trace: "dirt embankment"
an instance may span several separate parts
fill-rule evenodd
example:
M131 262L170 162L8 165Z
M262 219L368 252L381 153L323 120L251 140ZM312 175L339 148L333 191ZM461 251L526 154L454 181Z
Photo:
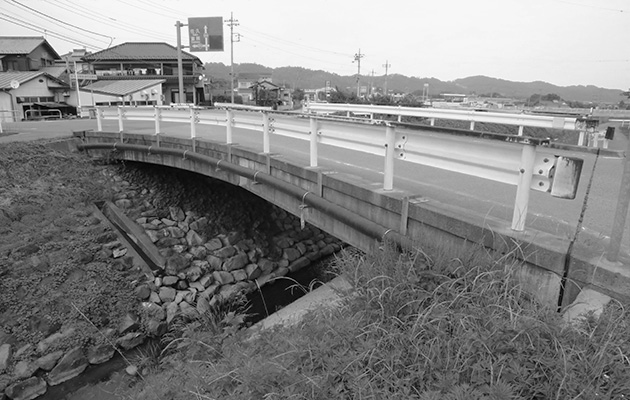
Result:
M126 276L118 271L133 273L126 259L113 260L103 249L103 244L115 242L115 234L93 214L92 202L110 195L113 183L107 176L108 167L95 165L81 156L53 151L42 145L17 143L0 147L0 338L0 342L15 342L15 348L24 350L16 356L27 357L36 350L35 345L44 338L60 329L71 321L81 324L88 324L77 320L79 309L98 325L107 325L114 315L129 307L131 296L126 289ZM88 341L93 328L86 326L85 335L77 335L73 341ZM61 345L66 348L82 344L65 342Z

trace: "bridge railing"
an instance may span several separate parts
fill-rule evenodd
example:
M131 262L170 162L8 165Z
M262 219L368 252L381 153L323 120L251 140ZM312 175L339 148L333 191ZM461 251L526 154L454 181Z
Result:
M555 116L536 115L520 113L512 113L456 109L426 108L361 104L307 103L304 108L304 112L318 114L345 114L347 118L353 115L363 115L372 119L379 115L389 115L396 116L399 122L404 117L417 117L429 119L430 125L434 126L436 120L442 119L469 122L469 129L474 131L476 122L510 125L518 127L517 136L523 136L524 127L535 127L548 129L571 130L579 133L578 145L596 144L592 137L597 136L595 120L583 117ZM604 147L608 144L606 139L601 140L605 140Z
M395 174L395 160L433 167L513 185L517 188L511 227L518 232L524 230L531 189L551 193L552 196L571 199L575 197L583 160L538 154L537 147L548 145L548 141L514 135L497 135L485 134L474 141L461 142L462 133L453 129L451 134L436 132L429 132L398 127L390 121L373 121L350 122L337 120L314 114L285 113L239 107L218 109L155 107L119 107L115 108L99 107L97 114L98 131L103 131L103 119L119 120L120 141L124 140L124 121L154 121L158 145L163 122L174 122L190 125L190 139L197 139L197 125L218 125L226 128L226 144L233 144L233 128L239 128L262 133L263 153L269 153L273 135L284 136L309 142L310 167L318 167L320 145L328 145L371 154L383 157L383 190L393 190Z

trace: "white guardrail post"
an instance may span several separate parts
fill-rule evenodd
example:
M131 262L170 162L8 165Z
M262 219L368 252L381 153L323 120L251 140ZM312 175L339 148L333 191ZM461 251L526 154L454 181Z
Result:
M266 154L270 153L270 132L269 115L267 112L263 112L263 152Z
M318 120L312 116L310 119L310 166L313 167L317 167L318 165L318 125Z
M517 189L512 221L512 229L519 232L524 230L528 208L529 199L536 155L536 146L534 145L525 144L522 150Z
M162 115L161 108L154 106L155 126L155 133L157 145L159 148L160 144L160 140L161 124Z
M233 142L233 134L234 118L234 114L233 110L229 109L226 109L226 143L228 144L232 144Z
M104 120L103 113L103 109L99 107L98 106L96 110L97 122L97 129L98 131L102 131L103 129L103 118Z
M120 138L122 142L123 140L123 132L124 126L123 122L125 111L123 108L124 107L119 106L118 109L118 116L119 128Z
M396 131L395 127L388 124L386 127L385 138L384 177L383 189L387 191L393 190L394 165L395 153L396 149L395 148Z
M155 135L159 135L161 129L160 125L161 119L161 109L157 107L154 107L155 127Z

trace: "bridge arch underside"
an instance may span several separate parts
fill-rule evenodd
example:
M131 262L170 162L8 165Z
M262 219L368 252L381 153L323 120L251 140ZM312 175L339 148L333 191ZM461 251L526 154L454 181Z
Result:
M510 254L517 258L523 289L550 306L570 304L582 288L588 286L617 298L627 298L625 293L630 293L630 279L596 264L603 259L602 254L593 254L592 250L575 247L569 256L569 241L543 232L530 230L517 233L511 230L507 222L463 212L445 205L421 201L410 192L377 190L375 183L366 181L356 176L337 173L323 169L298 166L280 155L257 153L237 145L160 136L150 135L125 135L124 144L120 140L120 133L87 131L80 147L93 156L110 157L132 161L162 165L194 172L239 186L353 246L367 252L377 249L384 238L406 245L418 245L421 249L423 241L455 248L470 248L480 245L498 254Z

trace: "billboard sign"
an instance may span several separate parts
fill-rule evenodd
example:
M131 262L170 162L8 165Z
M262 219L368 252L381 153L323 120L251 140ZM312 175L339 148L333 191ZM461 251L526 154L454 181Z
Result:
M188 18L189 42L189 48L191 52L224 51L223 38L223 21L222 17L200 17L198 18Z

